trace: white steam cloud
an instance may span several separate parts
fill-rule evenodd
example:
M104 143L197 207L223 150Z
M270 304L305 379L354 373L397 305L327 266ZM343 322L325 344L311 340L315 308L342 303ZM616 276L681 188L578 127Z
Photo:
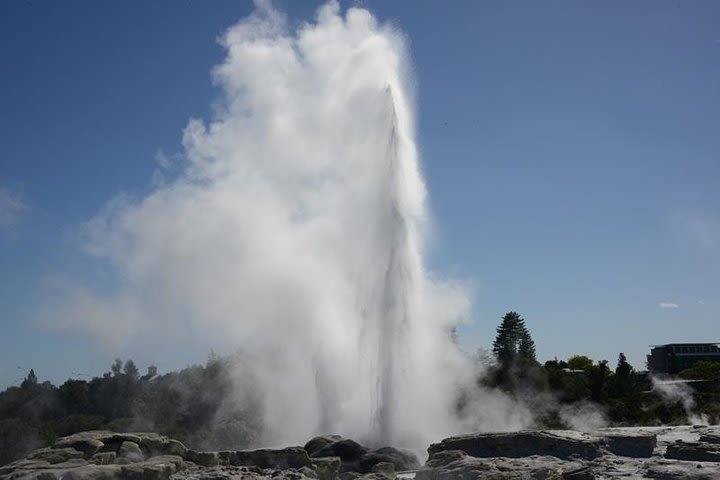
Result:
M689 385L687 381L677 380L662 380L650 375L653 391L657 392L666 402L680 402L687 416L690 423L694 425L709 425L709 420L707 415L702 413L699 414L695 412L696 407L696 403L694 399L694 391Z
M446 434L477 427L477 417L460 426L452 411L458 386L472 383L473 366L451 341L450 329L466 315L470 303L462 287L430 276L423 263L423 242L426 226L426 195L415 143L404 37L390 26L379 24L367 10L353 8L342 14L336 1L319 8L316 20L290 31L282 14L260 1L254 14L229 29L221 40L228 57L212 73L225 94L215 118L208 123L192 118L183 132L185 167L179 176L154 182L153 192L141 199L115 198L88 226L88 251L112 264L119 286L110 293L78 287L55 315L56 324L91 332L101 339L132 339L190 326L196 331L214 332L245 351L263 391L265 443L299 443L315 433L339 433L377 443L419 444ZM532 420L498 393L474 399L489 424L495 429L520 428Z

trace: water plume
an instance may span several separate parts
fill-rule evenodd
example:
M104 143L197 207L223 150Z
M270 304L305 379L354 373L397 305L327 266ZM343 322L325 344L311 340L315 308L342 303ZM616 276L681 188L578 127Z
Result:
M183 328L243 350L244 368L251 371L262 397L265 444L300 443L316 433L338 433L376 444L423 445L446 434L479 427L463 427L453 413L458 386L473 383L475 371L451 339L450 330L466 315L470 303L462 286L429 273L422 258L428 229L426 195L415 138L405 37L363 9L352 8L343 13L335 1L320 7L315 20L292 30L284 17L267 2L258 2L254 13L229 29L220 40L228 55L212 74L223 95L210 122L191 119L183 132L184 164L178 176L155 183L152 192L139 198L118 197L87 224L87 251L110 264L117 287L106 291L77 284L53 315L57 325L83 329L109 342L159 337ZM491 398L494 413L482 412L499 429L502 417L516 418L499 394ZM243 375L237 376L238 402L243 398ZM479 405L491 397L476 397Z

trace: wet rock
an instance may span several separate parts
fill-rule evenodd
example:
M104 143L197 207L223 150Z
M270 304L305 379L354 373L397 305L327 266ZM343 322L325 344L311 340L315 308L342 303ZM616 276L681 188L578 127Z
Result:
M521 431L504 433L479 433L450 437L430 446L428 452L430 456L438 452L446 450L460 450L474 457L498 457L517 458L535 455L552 456L559 458L575 458L592 459L601 456L601 439L578 435L576 431L574 436L563 435L563 433L543 431Z
M664 457L671 459L695 461L708 462L720 462L720 444L716 444L703 442L677 442L668 446Z

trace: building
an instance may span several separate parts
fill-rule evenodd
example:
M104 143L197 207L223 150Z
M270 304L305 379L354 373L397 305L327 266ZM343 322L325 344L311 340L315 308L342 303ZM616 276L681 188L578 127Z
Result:
M720 362L720 348L718 343L672 343L674 344L656 345L651 345L651 352L647 357L647 366L649 371L653 373L677 373L685 369L690 368L696 363L700 361L715 361Z

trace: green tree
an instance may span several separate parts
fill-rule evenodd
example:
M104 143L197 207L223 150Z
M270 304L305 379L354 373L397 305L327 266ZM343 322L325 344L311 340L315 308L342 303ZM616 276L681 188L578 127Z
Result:
M591 399L596 402L600 402L607 399L607 385L608 379L611 375L611 373L607 360L601 360L597 365L593 365L588 372L589 374Z
M614 375L610 385L611 395L615 397L623 397L634 393L638 390L633 367L628 363L624 353L620 353Z
M119 377L122 371L123 362L120 358L116 358L112 365L111 366L112 375L115 377Z
M589 357L581 355L576 355L569 358L567 362L568 368L575 370L582 370L589 373L593 366L593 361Z
M493 346L493 353L500 364L506 367L517 361L532 363L536 363L535 350L535 345L527 328L522 317L516 312L512 311L506 313L497 329L497 334Z
M618 362L616 367L615 374L618 378L627 379L631 377L634 371L633 367L628 363L625 355L621 352L618 358Z
M29 373L22 383L21 384L21 388L30 388L36 386L38 382L36 375L33 369L31 369Z
M134 364L133 360L127 360L124 365L123 372L129 379L136 380L139 376L139 371L135 364Z

